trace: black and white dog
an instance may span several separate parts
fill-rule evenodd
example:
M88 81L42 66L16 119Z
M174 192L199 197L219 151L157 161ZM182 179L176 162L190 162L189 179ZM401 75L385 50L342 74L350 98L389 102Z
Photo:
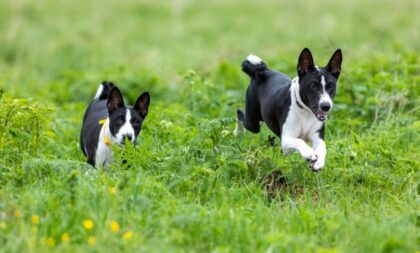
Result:
M245 113L241 110L237 109L237 126L234 132L235 136L242 132L244 127L254 133L258 133L260 129L260 122L264 121L269 128L281 139L283 154L287 154L292 151L296 151L309 162L312 170L317 171L324 167L326 154L326 146L324 140L325 121L333 106L333 101L336 91L336 84L341 71L342 53L340 49L336 50L325 67L315 67L312 55L309 49L305 48L301 53L298 60L297 69L298 76L292 80L285 74L269 69L265 63L258 57L251 54L242 64L242 70L252 78L246 93ZM312 147L305 142L312 141Z
M80 137L80 143L82 151L87 157L87 162L96 167L105 166L112 161L112 151L111 146L114 144L123 145L125 141L129 141L135 144L137 137L140 132L142 124L148 112L148 108L150 103L150 97L148 92L141 94L136 101L133 107L129 107L125 106L121 92L113 83L104 81L100 85L93 100L88 107L84 115L83 124Z

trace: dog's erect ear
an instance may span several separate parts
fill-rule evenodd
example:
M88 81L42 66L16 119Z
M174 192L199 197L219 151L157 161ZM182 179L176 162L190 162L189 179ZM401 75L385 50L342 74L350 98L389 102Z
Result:
M145 92L139 96L134 105L134 109L139 112L142 117L145 118L148 112L148 108L150 103L150 96L148 92Z
M124 107L124 103L122 95L120 91L117 87L113 87L108 97L107 106L109 113L110 114L120 108Z
M301 76L302 76L307 73L311 72L315 70L315 67L312 55L309 49L308 48L304 48L299 57L297 68L298 75Z
M336 77L338 78L339 75L341 71L342 56L342 52L341 49L337 49L334 53L329 61L329 62L326 67L326 70Z

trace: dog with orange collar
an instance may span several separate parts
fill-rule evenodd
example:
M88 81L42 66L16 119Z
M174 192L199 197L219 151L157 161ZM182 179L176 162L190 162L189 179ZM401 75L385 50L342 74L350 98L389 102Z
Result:
M150 96L148 92L145 92L138 97L133 107L125 105L122 95L119 89L111 82L104 81L100 85L93 100L89 105L84 115L83 123L80 138L80 147L87 158L87 162L95 167L107 166L112 160L112 144L123 145L128 141L135 144L141 129L142 124L148 112L150 101Z

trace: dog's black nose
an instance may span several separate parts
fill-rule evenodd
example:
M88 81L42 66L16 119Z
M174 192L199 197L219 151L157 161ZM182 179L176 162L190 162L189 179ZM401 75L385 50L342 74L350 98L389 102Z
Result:
M327 102L322 102L320 105L321 110L325 112L326 112L330 111L331 107L331 104Z

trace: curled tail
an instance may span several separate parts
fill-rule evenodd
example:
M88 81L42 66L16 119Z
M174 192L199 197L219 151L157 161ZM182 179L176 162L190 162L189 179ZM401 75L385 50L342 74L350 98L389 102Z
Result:
M94 99L103 100L103 99L107 99L110 92L115 85L113 82L103 81L99 86L95 95Z
M250 54L242 63L242 70L252 78L264 78L267 70L268 70L268 68L265 62L257 56Z

